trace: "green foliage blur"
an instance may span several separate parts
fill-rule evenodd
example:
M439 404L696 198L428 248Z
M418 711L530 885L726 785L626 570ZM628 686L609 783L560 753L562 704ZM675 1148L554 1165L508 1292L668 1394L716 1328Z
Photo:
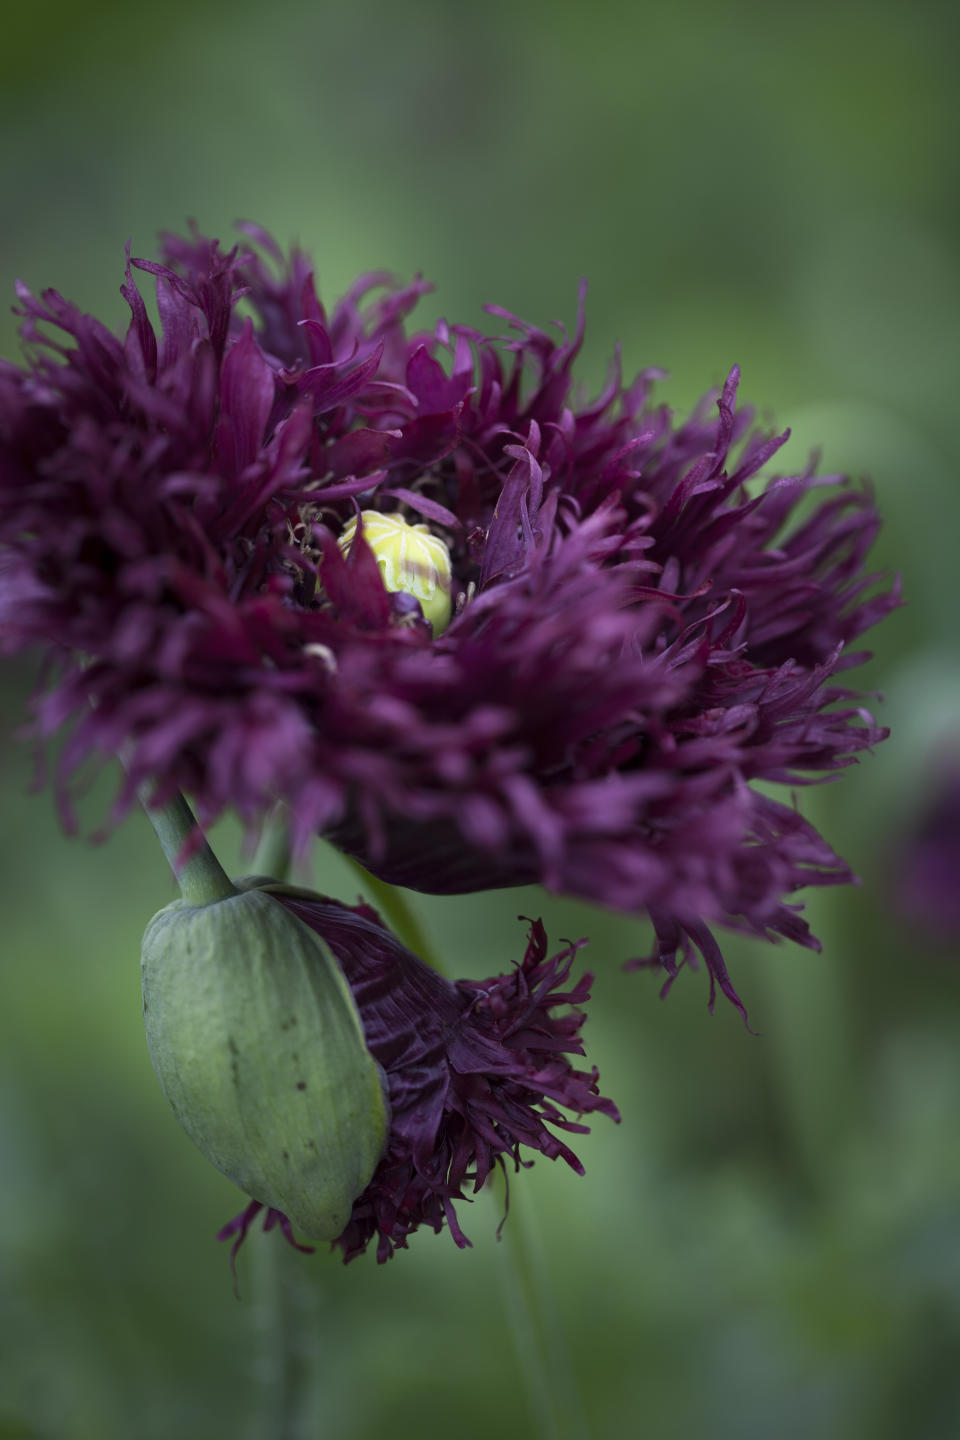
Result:
M805 795L804 807L864 878L862 889L819 893L808 905L824 954L726 939L726 954L759 1039L722 1003L710 1018L704 975L684 973L664 1003L652 976L622 973L619 960L647 950L645 927L528 891L416 904L452 974L489 975L521 955L524 915L543 915L551 937L588 935L597 982L587 1034L590 1057L624 1113L619 1129L601 1119L580 1147L586 1179L541 1160L512 1184L510 1223L496 1242L503 1197L482 1195L464 1217L472 1251L425 1233L387 1266L299 1257L258 1232L240 1257L240 1304L216 1232L242 1201L178 1131L151 1073L140 1021L137 954L145 920L174 894L167 868L140 815L102 846L62 836L48 792L28 794L32 756L12 739L31 685L30 667L6 665L0 702L0 917L0 1440L278 1440L282 1436L359 1440L429 1435L674 1440L946 1440L960 1433L960 956L894 910L897 847L935 783L936 746L960 731L960 658L957 647L957 344L960 326L956 8L934 0L689 3L448 3L171 0L163 7L39 0L6 16L0 63L1 276L62 292L120 325L123 242L150 256L156 231L196 220L225 239L235 218L253 218L315 253L322 294L334 296L363 268L422 271L438 284L423 313L478 321L491 300L539 322L573 319L578 277L591 278L583 376L595 388L619 339L627 371L656 363L671 371L662 393L681 409L740 362L744 396L794 429L787 465L821 445L826 469L871 476L887 521L876 565L902 570L908 603L872 637L877 656L864 678L894 736L838 783ZM314 882L352 901L359 882L318 845ZM88 834L109 808L111 777L93 787L82 816ZM239 834L227 824L213 839L226 864L243 871ZM292 1370L302 1392L299 1412L283 1417L282 1378ZM12 318L0 318L0 354L18 354Z

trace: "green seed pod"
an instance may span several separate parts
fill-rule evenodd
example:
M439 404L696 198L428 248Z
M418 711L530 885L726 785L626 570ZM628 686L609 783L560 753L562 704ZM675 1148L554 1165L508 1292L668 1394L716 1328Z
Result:
M366 510L361 512L364 538L374 554L387 591L407 593L419 600L423 615L431 625L435 636L440 635L450 622L452 605L451 598L452 576L450 554L444 542L423 523L409 523L402 515ZM358 528L356 518L352 518L344 528L338 542L342 551L348 554Z
M143 1009L150 1057L164 1093L183 1129L212 1163L254 1199L281 1210L311 1239L332 1240L344 1231L354 1201L369 1182L385 1145L388 1122L381 1072L366 1047L362 1025L347 982L323 940L260 887L269 881L238 881L238 894L200 907L176 900L151 919L142 946Z

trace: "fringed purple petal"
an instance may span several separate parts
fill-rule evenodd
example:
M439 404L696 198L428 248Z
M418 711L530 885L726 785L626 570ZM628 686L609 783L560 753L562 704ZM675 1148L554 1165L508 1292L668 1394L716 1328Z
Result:
M236 1264L237 1256L260 1212L265 1210L262 1228L266 1234L277 1226L289 1245L300 1253L315 1254L315 1247L300 1244L295 1240L289 1218L280 1211L253 1199L241 1212L219 1230L216 1236L217 1241L233 1240L230 1251L230 1264L234 1285L234 1293L239 1298Z
M566 1163L579 1174L584 1170L573 1150L553 1132L587 1133L579 1117L597 1112L619 1121L615 1104L599 1095L597 1071L575 1069L568 1056L583 1056L581 1007L589 999L592 977L586 974L568 988L572 963L582 941L550 957L543 924L532 921L525 956L510 972L482 982L448 982L401 946L367 907L352 909L318 899L278 892L278 898L327 942L344 971L363 1021L368 1047L384 1071L389 1089L391 1124L384 1156L337 1243L349 1262L377 1236L377 1257L383 1263L423 1224L439 1232L445 1220L458 1247L470 1244L457 1221L455 1204L478 1192L496 1164L522 1165L521 1146Z

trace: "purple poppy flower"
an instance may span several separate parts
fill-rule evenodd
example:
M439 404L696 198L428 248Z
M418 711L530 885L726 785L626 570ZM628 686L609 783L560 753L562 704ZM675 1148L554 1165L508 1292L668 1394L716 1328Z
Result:
M945 745L930 767L928 791L918 818L901 839L892 858L892 890L898 911L912 926L939 943L946 944L960 937L960 746L955 739L952 745Z
M525 957L512 971L482 982L449 982L400 945L368 906L350 907L280 887L272 893L321 937L334 953L349 984L363 1024L367 1045L385 1075L391 1109L387 1146L369 1184L355 1202L347 1227L335 1242L347 1262L363 1252L376 1235L378 1261L385 1262L421 1224L440 1232L445 1222L458 1248L469 1245L456 1216L455 1204L478 1192L496 1165L522 1166L521 1147L564 1161L580 1175L584 1170L573 1150L553 1132L587 1134L579 1116L598 1112L620 1121L615 1104L599 1095L597 1070L577 1071L567 1057L584 1055L580 1034L593 977L587 974L566 988L578 942L550 958L542 922L531 922ZM234 1238L233 1258L261 1211L266 1230L278 1224L289 1243L296 1244L288 1218L255 1200L220 1232L220 1239Z
M654 370L623 385L617 362L601 395L582 399L571 374L584 330L556 339L504 313L514 338L494 341L461 324L408 335L404 322L425 285L395 288L382 276L366 277L328 315L302 254L286 260L262 232L247 228L254 245L227 253L201 236L166 240L165 263L129 261L124 287L132 322L121 339L50 291L38 299L20 288L28 363L0 367L0 629L8 651L36 642L58 655L62 669L36 703L34 731L44 738L69 725L56 776L61 809L70 824L70 779L89 758L124 750L130 766L112 817L119 818L142 782L153 784L159 804L179 789L193 793L205 822L230 805L252 826L277 796L289 801L298 846L320 831L387 881L445 894L533 882L653 919L657 944L646 962L673 976L682 960L703 956L714 984L739 1006L710 924L816 945L793 897L802 887L851 881L850 869L796 809L752 788L755 780L795 787L832 778L885 734L837 676L865 658L851 644L898 602L863 566L879 522L869 492L812 470L757 480L787 438L754 429L752 411L737 407L738 370L681 424L650 399ZM396 514L427 527L449 553L449 625L435 634L411 585L392 591L384 579L408 563L366 541L362 513ZM149 319L131 267L156 278L160 334Z

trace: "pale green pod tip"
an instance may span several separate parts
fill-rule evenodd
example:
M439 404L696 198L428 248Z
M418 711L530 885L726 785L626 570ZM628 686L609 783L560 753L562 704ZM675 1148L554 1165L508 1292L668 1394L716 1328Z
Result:
M387 590L409 594L418 600L425 619L430 623L435 636L441 634L450 622L452 609L451 593L452 583L451 557L446 544L423 523L410 523L402 515L365 510L361 512L364 538L372 550ZM338 542L342 551L348 555L358 528L355 516L345 526Z
M238 881L239 894L198 908L176 900L152 918L144 936L142 954L143 1009L149 1051L161 1087L180 1124L207 1158L252 1198L280 1210L311 1239L333 1240L343 1232L354 1202L371 1178L387 1141L388 1110L382 1073L367 1048L356 1004L337 962L324 940L266 892L259 881Z

